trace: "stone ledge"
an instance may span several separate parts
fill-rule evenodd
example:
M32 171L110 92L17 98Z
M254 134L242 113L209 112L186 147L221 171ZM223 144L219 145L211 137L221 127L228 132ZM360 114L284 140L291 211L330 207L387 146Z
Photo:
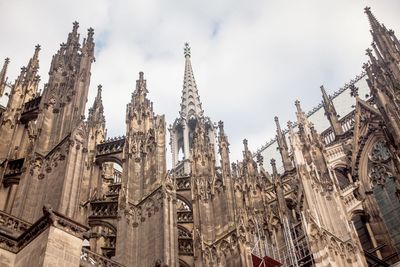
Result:
M90 229L86 226L74 221L73 220L58 212L52 210L51 207L45 206L43 210L44 215L35 223L28 228L25 232L16 237L8 233L0 232L0 248L1 248L14 253L18 253L20 251L33 240L37 237L44 231L51 226L53 226L78 238L83 239L84 234Z

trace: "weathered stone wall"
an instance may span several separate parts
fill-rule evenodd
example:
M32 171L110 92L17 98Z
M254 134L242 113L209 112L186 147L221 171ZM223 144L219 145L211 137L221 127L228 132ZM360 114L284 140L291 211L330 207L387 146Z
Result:
M82 247L82 241L81 239L55 227L51 226L49 232L48 240L44 259L43 266L57 266L61 267L74 266L79 266L81 249Z
M42 266L44 261L45 255L49 234L50 229L49 228L44 231L37 237L33 240L16 255L14 265L10 266L20 267L33 266Z

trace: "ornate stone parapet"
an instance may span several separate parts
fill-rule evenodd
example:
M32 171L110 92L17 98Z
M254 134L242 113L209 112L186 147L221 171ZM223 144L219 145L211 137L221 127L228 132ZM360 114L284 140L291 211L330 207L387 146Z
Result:
M123 137L118 137L110 139L108 139L104 142L98 145L97 146L97 155L103 155L116 153L120 153L124 147L125 141L125 136L121 136Z
M76 237L82 239L84 234L88 231L88 227L74 221L46 206L43 210L44 215L34 224L30 225L12 216L2 213L0 215L8 221L2 224L6 226L11 230L11 234L4 231L0 231L0 248L4 249L11 252L16 253L20 251L43 232L47 229L52 226L59 229L68 234ZM19 231L20 235L16 235ZM13 232L12 229L16 229Z
M0 233L4 233L9 235L12 236L17 237L27 230L31 225L31 224L11 215L2 211L0 211Z
M9 186L13 184L18 184L20 179L20 177L24 170L23 165L24 167L24 164L25 158L21 158L14 160L8 161L7 166L7 167L4 174L3 183L5 187Z

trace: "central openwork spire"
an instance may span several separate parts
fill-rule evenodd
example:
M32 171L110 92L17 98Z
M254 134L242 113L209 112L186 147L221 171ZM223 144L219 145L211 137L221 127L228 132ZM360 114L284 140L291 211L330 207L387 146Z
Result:
M191 63L191 49L188 43L185 43L184 50L185 62L185 66L183 88L182 93L181 106L180 117L188 120L189 118L194 117L203 117L203 111L202 106L198 92L197 86L195 80Z
M207 133L201 136L208 136L207 139L215 146L216 137L215 132L216 126L211 122L210 118L206 117L203 110L193 72L191 61L191 49L188 43L184 43L185 68L184 73L184 78L179 116L170 128L171 136L171 142L173 158L173 167L177 173L191 174L190 163L191 150L193 149L194 142L199 133L196 133L196 129L200 129Z

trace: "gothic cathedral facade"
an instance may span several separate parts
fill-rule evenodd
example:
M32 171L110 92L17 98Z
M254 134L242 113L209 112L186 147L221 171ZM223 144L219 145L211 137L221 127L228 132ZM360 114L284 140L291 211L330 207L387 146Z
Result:
M13 84L7 81L8 57L0 72L0 96L8 98L7 107L0 106L0 266L120 266L147 267L230 266L234 267L271 266L392 266L400 260L400 43L393 31L388 29L366 8L373 38L372 49L367 50L369 61L363 66L370 93L367 100L360 98L356 84L349 85L356 104L349 120L339 119L331 97L322 86L323 107L330 124L330 142L317 132L302 108L299 101L295 102L297 122L288 124L288 130L283 130L275 116L280 159L268 159L268 169L261 154L249 152L247 140L243 141L243 159L231 163L228 139L222 122L215 123L204 112L193 73L190 46L185 44L185 66L181 105L177 119L167 128L165 116L154 114L143 72L140 73L126 111L126 131L123 137L107 138L101 85L86 120L85 112L95 48L94 31L91 27L81 43L77 22L52 59L48 81L40 93L38 72L40 46L36 46L33 56ZM166 137L169 132L172 155L172 170L167 170Z

